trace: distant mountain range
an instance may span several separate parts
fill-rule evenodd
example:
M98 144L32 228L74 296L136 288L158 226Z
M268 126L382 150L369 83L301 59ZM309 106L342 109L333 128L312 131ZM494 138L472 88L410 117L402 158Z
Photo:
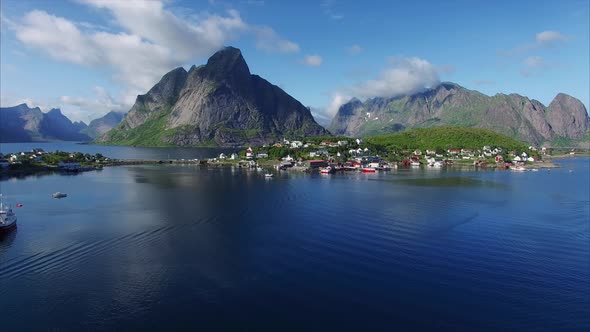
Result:
M328 131L316 123L309 109L278 87L256 75L252 75L239 49L227 47L212 55L206 65L191 67L188 72L182 67L172 70L144 95L139 95L129 113L111 112L87 125L82 122L72 122L57 109L44 113L38 108L30 108L24 104L0 109L0 142L19 142L57 140L88 141L93 139L97 142L107 144L155 146L177 145L184 146L238 146L271 143L285 137L291 138L330 135ZM433 88L414 94L389 98L377 97L363 101L354 98L340 107L329 127L332 134L361 137L397 132L409 128L426 128L442 126L451 126L485 128L521 141L538 145L545 143L556 145L579 145L590 146L590 118L583 104L575 98L560 92L547 107L538 101L516 94L487 96L477 91L469 90L455 83L445 82Z
M11 142L50 141L56 140L73 141L90 141L90 137L79 132L87 127L83 122L72 122L57 109L53 109L44 114L38 107L34 108L30 108L25 104L12 107L0 108L0 142L6 143Z
M73 122L61 113L60 109L53 109L44 114L38 107L30 108L25 104L21 104L13 107L6 107L0 108L0 142L4 143L15 142L58 141L90 141L94 138L106 132L118 124L124 116L124 113L116 112L110 112L103 117L92 121L88 126L83 122Z
M85 134L94 139L104 134L116 126L122 121L126 114L125 112L121 112L111 111L102 117L97 119L92 120L89 124L88 127L81 130L81 133Z
M116 127L99 138L99 142L110 144L138 145L225 146L237 146L270 143L284 137L303 137L329 135L328 131L316 123L309 109L278 87L256 75L252 75L239 49L227 46L210 57L206 65L192 66L188 72L182 67L173 70L165 75L147 94L138 96L135 103L123 121Z
M538 101L516 94L498 94L491 97L474 90L469 90L454 83L446 82L434 88L411 95L389 98L372 98L363 102L355 98L340 107L329 128L333 134L352 136L368 136L395 132L410 128L435 127L445 125L484 128L530 143L538 144L560 140L585 140L589 139L590 119L585 107L578 99L562 93L558 94L547 107Z

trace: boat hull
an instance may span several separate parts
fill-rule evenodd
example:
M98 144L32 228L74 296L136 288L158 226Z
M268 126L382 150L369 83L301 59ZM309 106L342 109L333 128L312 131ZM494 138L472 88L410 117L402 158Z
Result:
M0 224L0 233L8 232L16 228L17 223L17 219L14 220L14 221L8 224L3 224L5 225Z

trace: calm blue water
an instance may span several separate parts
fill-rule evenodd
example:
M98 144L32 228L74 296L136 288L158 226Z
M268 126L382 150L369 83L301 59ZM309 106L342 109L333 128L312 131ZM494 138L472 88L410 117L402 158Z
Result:
M590 327L590 158L561 160L563 168L537 172L400 170L385 174L312 175L282 172L269 180L255 172L238 169L202 169L191 166L116 167L74 176L55 175L0 182L2 192L25 207L18 209L19 229L0 240L0 308L3 331L45 330L58 331L89 330L253 330L456 331L587 331ZM55 190L70 194L60 201L49 197Z
M169 147L163 148L136 147L81 144L74 142L49 142L43 143L35 142L33 143L0 143L0 153L7 154L7 153L26 152L36 148L41 148L48 152L60 151L89 153L93 155L99 153L110 158L119 159L160 160L158 159L193 159L210 158L218 156L221 152L228 153L237 152L237 149L219 148L173 148Z

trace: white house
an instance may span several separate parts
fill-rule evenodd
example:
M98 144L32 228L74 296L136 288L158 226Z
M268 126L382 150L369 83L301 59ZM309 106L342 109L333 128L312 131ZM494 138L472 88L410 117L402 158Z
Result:
M18 160L18 156L15 154L11 154L9 158L9 161L14 162Z
M536 160L532 157L528 157L526 160L530 162L534 162Z
M339 141L337 142L339 146L344 146L348 145L348 141Z
M525 159L529 156L524 152L521 154L521 158L522 157Z
M290 145L291 145L291 148L299 148L303 146L303 143L300 141L292 141Z
M362 141L359 137L357 140L356 138L356 142L358 145L362 144Z
M292 162L294 159L289 155L286 157L282 158L282 160L288 162Z
M228 157L223 153L222 152L219 156L219 159L225 159Z
M312 151L309 153L309 157L313 158L314 157L318 156L318 152L316 151Z
M239 158L237 154L236 153L232 153L230 157L231 160L237 160Z
M421 150L417 149L414 151L414 155L422 155L422 154Z
M522 160L520 156L517 156L512 159L515 161L522 161Z
M250 146L246 151L246 158L249 159L253 158L254 154L252 149L251 148Z

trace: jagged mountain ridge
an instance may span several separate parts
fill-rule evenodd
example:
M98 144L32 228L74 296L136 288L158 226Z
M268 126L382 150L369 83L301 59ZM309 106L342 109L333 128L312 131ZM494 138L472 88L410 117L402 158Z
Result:
M148 145L172 145L191 146L202 145L235 146L269 143L284 136L298 137L328 135L327 131L316 123L309 109L281 89L257 75L252 75L239 49L227 46L210 57L206 65L192 66L188 72L182 68L177 68L168 73L146 94L138 96L135 103L120 125L103 135L98 141L109 144Z
M6 107L0 108L0 142L6 143L15 142L49 141L53 140L76 141L89 141L90 137L79 132L87 126L82 122L77 122L73 123L57 109L53 109L44 114L38 107L30 108L25 104L21 104L13 107Z
M376 97L362 102L355 98L340 107L329 128L335 135L364 136L394 132L413 127L429 127L445 125L486 128L526 142L539 144L560 138L577 139L584 138L590 130L590 119L583 104L573 97L560 93L547 107L538 101L516 94L497 94L491 97L474 90L469 90L454 83L446 82L436 87L412 95L389 98Z

